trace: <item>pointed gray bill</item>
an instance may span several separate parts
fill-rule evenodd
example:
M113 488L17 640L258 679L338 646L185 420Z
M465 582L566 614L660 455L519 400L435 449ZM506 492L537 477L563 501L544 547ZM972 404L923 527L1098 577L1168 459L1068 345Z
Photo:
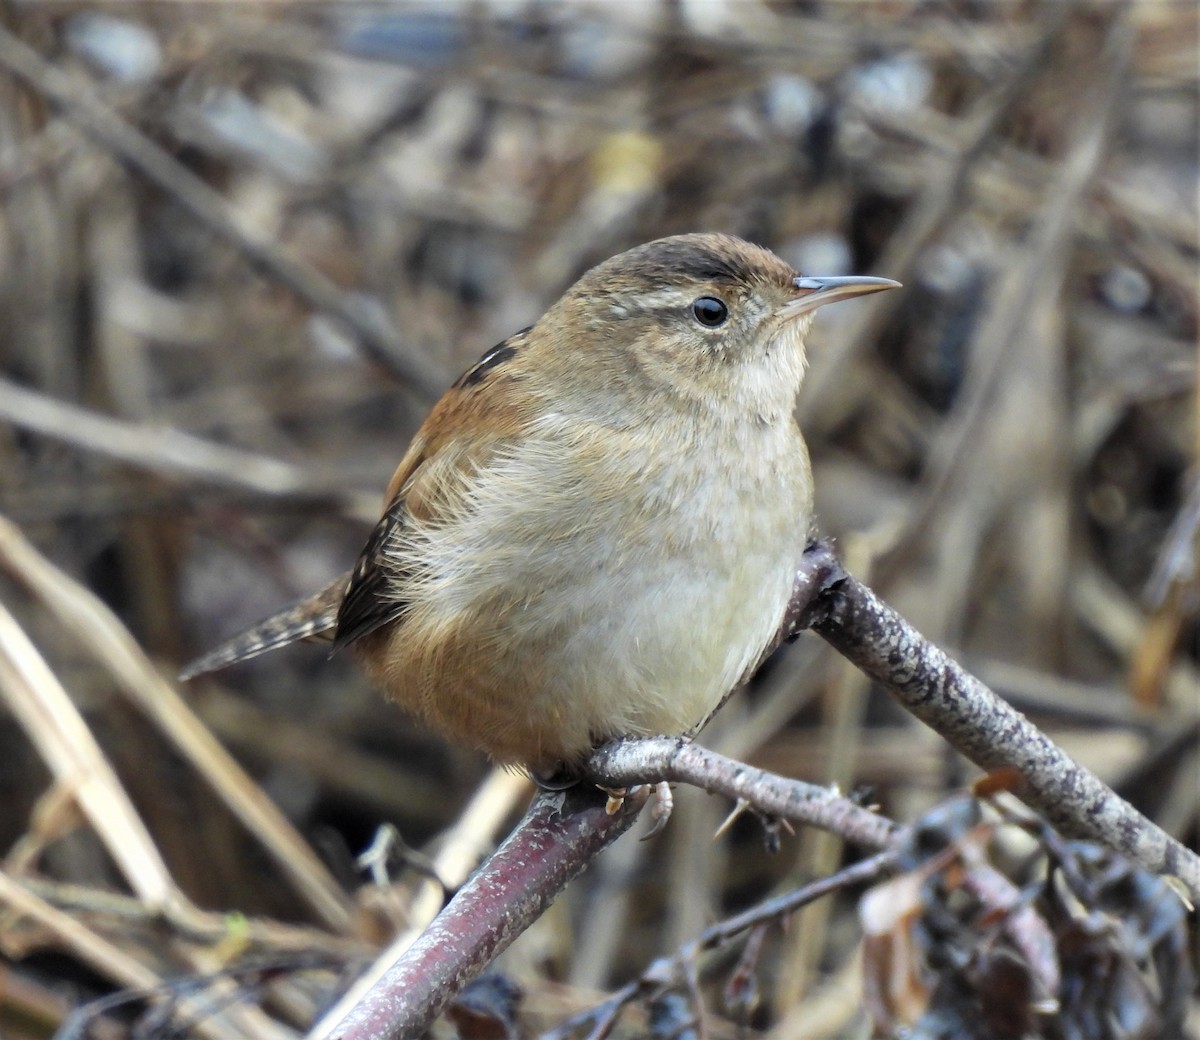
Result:
M901 287L901 283L891 279L865 276L836 276L828 277L802 276L794 279L792 284L805 295L783 306L782 312L788 319L807 313L827 304L889 289Z

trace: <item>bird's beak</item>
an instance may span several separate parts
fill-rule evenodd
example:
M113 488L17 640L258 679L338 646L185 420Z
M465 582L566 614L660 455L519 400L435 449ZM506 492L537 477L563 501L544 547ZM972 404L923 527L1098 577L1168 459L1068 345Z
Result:
M799 298L788 302L782 309L782 314L787 318L792 318L808 313L827 304L867 294L900 287L901 283L885 278L862 276L845 276L823 277L802 276L794 279L793 284L803 295Z

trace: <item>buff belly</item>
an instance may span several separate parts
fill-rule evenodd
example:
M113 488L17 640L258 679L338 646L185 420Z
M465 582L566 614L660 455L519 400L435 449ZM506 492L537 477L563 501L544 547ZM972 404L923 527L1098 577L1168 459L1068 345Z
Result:
M411 606L402 620L368 638L388 641L387 652L367 655L374 679L397 701L455 742L477 745L497 761L524 765L542 773L579 760L596 744L615 735L682 734L700 725L757 660L782 619L809 525L807 459L789 439L783 472L747 488L736 474L713 474L703 468L704 455L681 456L663 473L620 474L621 456L616 450L601 457L619 473L579 477L580 461L555 443L560 458L513 459L508 466L537 465L544 494L524 501L506 495L505 482L528 488L527 474L496 467L471 489L471 508L452 511L463 520L455 526L417 530L395 547L397 573L412 575L398 592ZM626 479L622 495L572 510L572 488L611 486L613 479ZM568 529L547 522L547 512L578 517ZM639 497L627 494L634 478L645 491Z

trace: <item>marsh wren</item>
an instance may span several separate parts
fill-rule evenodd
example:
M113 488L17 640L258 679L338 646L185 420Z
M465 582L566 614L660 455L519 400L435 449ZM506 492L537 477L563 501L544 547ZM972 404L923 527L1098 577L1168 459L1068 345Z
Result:
M377 685L447 738L544 775L578 764L597 743L616 736L693 733L752 671L782 620L812 520L812 481L807 449L792 413L805 368L804 337L819 306L898 285L880 277L804 277L768 250L724 234L690 234L653 241L611 258L584 274L537 322L490 350L441 399L416 434L388 486L385 511L351 573L190 665L186 678L303 638L322 636L353 650Z

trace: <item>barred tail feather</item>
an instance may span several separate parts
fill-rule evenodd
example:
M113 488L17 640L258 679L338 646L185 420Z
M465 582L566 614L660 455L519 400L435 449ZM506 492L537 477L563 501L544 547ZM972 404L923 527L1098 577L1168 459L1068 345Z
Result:
M340 604L345 594L350 575L345 573L317 593L267 618L187 664L179 673L180 680L187 680L257 656L300 640L317 639L332 640L336 628Z

